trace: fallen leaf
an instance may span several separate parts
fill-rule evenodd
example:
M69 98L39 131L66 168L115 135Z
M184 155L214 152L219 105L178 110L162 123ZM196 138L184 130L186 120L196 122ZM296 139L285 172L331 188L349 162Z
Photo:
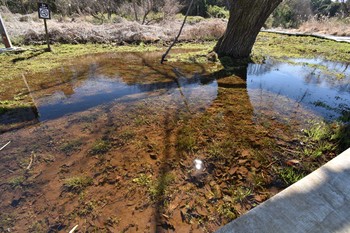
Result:
M299 164L301 162L299 160L291 159L293 160L289 160L285 163L287 164L285 165L292 166Z

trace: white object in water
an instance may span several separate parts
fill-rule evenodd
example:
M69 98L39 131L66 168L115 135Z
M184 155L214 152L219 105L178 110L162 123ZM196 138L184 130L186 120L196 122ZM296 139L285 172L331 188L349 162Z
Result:
M203 168L203 161L199 159L195 159L194 161L195 167L197 170L202 170Z

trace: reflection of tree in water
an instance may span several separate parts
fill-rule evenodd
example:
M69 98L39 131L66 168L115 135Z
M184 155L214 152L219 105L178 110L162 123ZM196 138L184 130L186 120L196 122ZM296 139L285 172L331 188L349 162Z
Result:
M347 114L349 106L347 102L346 92L350 92L350 71L347 63L339 63L321 60L322 59L291 59L292 64L288 64L280 62L266 61L266 68L264 64L258 65L252 63L248 69L248 74L252 75L252 81L255 77L262 76L261 82L258 78L256 83L259 83L259 87L253 84L251 91L253 99L257 99L253 96L260 95L260 102L264 103L269 102L276 111L280 113L284 103L285 107L290 106L290 111L294 108L304 107L309 108L317 114L328 119L334 119L340 116L344 116L344 112ZM254 108L261 109L261 103ZM304 83L299 81L301 77ZM286 75L291 76L290 80ZM341 75L341 79L336 75ZM281 75L281 79L279 79L278 75ZM285 80L285 85L281 80ZM256 90L256 89L260 90L259 94ZM297 81L294 84L293 80Z
M272 59L268 59L262 64L254 64L250 63L248 66L247 74L249 75L260 76L265 74L269 72L280 64L280 62L278 62Z
M323 84L330 88L338 89L341 92L350 92L350 74L349 63L341 63L322 60L317 60L317 59L310 62L310 67L306 67L306 71L310 73L304 77L305 83L322 85ZM313 69L312 65L317 65Z

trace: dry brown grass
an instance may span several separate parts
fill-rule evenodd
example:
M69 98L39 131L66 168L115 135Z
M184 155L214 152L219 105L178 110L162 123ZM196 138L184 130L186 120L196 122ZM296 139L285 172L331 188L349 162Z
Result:
M147 25L143 25L134 21L129 21L123 18L119 17L112 22L101 24L94 24L85 17L78 17L73 19L58 17L47 21L51 42L68 43L74 44L81 43L137 43L141 42L150 43L161 41L167 42L173 40L177 33L182 23L182 19L175 19ZM25 15L13 14L9 12L1 12L3 17L9 34L14 44L38 44L45 43L45 38L43 22L37 18L37 14ZM183 34L179 40L188 41L199 40L216 39L222 35L226 26L226 21L219 19L207 19L191 24L186 24Z
M224 32L226 28L226 21L221 19L209 19L211 20L206 19L187 27L184 31L182 37L181 35L180 39L186 39L190 38L190 40L202 40L200 41L209 40L215 40L219 39L221 35L223 35Z
M310 33L316 33L332 35L339 36L350 36L350 18L341 19L324 17L325 18L315 19L317 18L312 18L305 22L299 27L298 31Z

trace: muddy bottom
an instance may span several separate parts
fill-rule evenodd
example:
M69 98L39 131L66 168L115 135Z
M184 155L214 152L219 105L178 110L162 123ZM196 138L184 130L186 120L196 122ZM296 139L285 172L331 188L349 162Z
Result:
M306 156L305 129L320 121L349 123L349 70L346 65L314 60L290 60L288 64L268 60L264 65L252 64L229 71L218 70L219 65L181 64L173 63L159 65L160 54L119 53L88 56L67 66L43 74L25 75L28 88L20 77L10 85L23 92L29 88L31 95L27 95L36 106L10 111L1 115L1 129L0 147L11 141L0 153L0 230L11 232L67 232L78 224L77 232L212 232L275 194L337 154L331 149L321 158ZM344 74L340 79L338 73Z

